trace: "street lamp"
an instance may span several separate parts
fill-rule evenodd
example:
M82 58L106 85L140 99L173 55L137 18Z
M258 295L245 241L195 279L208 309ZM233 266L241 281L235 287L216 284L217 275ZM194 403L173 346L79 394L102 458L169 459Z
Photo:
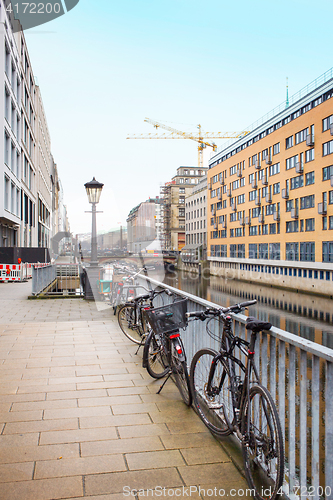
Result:
M89 202L92 204L92 224L91 247L91 254L90 267L94 267L98 266L97 243L96 217L96 206L99 202L101 194L104 184L100 183L93 177L93 180L85 184L85 186Z

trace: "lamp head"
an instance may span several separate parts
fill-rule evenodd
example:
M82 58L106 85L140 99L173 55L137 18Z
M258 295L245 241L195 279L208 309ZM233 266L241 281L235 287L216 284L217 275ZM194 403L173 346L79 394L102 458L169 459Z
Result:
M85 186L89 202L90 203L99 203L100 198L101 194L104 184L100 183L93 177L93 180L85 184Z

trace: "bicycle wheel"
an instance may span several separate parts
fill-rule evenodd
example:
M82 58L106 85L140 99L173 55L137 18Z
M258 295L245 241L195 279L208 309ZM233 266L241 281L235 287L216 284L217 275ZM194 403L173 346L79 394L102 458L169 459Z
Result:
M242 449L245 468L245 475L251 489L254 489L254 497L258 500L274 500L280 494L283 481L284 469L284 457L282 431L280 422L276 407L270 394L266 388L259 385L255 385L250 389L249 400L245 402L242 418L242 434L246 436L246 440L243 444ZM248 431L248 418L250 419L249 424L249 434Z
M134 305L129 305L125 304L119 308L118 313L118 322L120 327L122 331L128 339L137 344L141 344L144 333L141 325L141 321L136 321L135 309Z
M227 422L226 416L230 423L233 421L233 406L230 388L231 386L229 370L227 364L222 357L216 363L211 385L211 391L208 393L207 389L210 372L213 360L219 353L214 350L206 348L196 352L191 364L190 375L191 385L195 407L198 412L201 419L210 430L216 434L225 436L233 433Z
M164 343L164 339L163 335L156 335L152 332L150 332L147 337L144 348L143 357L143 363L151 377L158 379L162 378L168 373L169 369L167 357Z
M171 356L171 360L173 376L174 380L183 400L187 406L191 406L192 402L192 395L190 386L190 382L187 368L186 361L182 361L179 359L179 355L176 349L174 342L170 341ZM177 339L181 346L182 351L184 354L184 348L182 343L180 339Z

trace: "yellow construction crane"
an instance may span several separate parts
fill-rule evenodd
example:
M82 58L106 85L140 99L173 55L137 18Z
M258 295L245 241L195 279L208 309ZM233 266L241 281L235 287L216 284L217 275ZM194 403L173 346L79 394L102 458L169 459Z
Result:
M228 139L244 137L249 131L225 133L220 132L214 133L207 132L203 134L200 123L197 127L198 129L198 134L184 132L168 126L162 123L146 118L144 121L153 125L156 129L161 128L170 132L170 134L150 134L144 135L144 134L129 136L126 139L190 139L198 142L198 164L199 168L203 168L203 151L207 146L213 148L214 152L218 146L213 142L208 142L207 139Z

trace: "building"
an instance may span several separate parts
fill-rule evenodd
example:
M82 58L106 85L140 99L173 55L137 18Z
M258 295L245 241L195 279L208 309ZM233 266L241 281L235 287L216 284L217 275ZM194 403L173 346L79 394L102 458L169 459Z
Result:
M199 169L194 167L179 167L176 174L171 181L164 184L161 188L161 197L163 201L161 208L161 221L162 219L161 232L162 248L169 251L181 251L185 244L185 198L191 193L193 186L197 184L202 176L205 176L207 172L206 168Z
M68 229L67 213L60 198L59 179L51 152L51 141L40 90L36 82L23 32L18 29L13 30L13 25L20 22L10 18L6 9L9 1L0 0L0 82L4 91L0 94L0 115L3 125L3 131L0 135L0 191L5 195L0 197L0 246L9 247L13 246L28 247L50 247L50 239L63 227Z
M145 250L150 245L154 242L158 241L156 250L160 248L160 234L161 230L160 225L160 208L161 200L158 198L150 198L146 201L141 203L132 209L129 214L127 220L127 248L130 253L138 253Z
M25 201L22 189L21 176L22 154L22 99L23 79L20 54L11 25L5 11L4 1L0 0L0 85L1 89L0 98L0 114L2 126L0 137L0 246L8 247L20 245L20 229L22 218L22 205ZM32 221L27 214L27 225ZM29 201L27 205L29 210Z
M212 274L320 293L333 294L333 97L333 70L330 70L300 91L283 105L256 122L249 134L216 153L210 160L208 175L209 196L208 201L208 257Z
M206 176L199 180L198 184L193 187L191 193L185 198L185 220L186 244L181 253L181 259L183 263L197 263L201 260L205 260L207 256L207 228L206 224L207 216L207 179Z

